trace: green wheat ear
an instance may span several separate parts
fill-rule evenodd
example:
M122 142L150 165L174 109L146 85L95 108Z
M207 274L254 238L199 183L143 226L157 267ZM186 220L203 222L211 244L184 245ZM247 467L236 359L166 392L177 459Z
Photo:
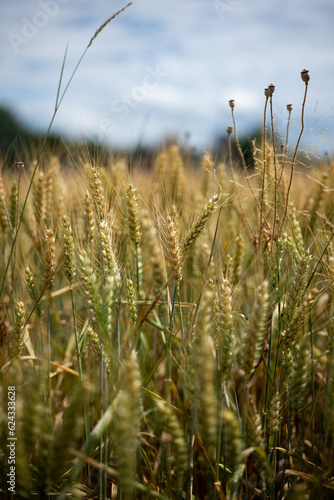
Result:
M227 381L232 375L234 356L235 344L232 332L232 292L230 284L227 279L222 279L221 285L216 291L213 303L213 326L217 352L219 366L223 382Z
M310 381L311 372L310 368L311 362L310 356L309 341L308 335L304 334L301 340L295 347L295 351L291 371L289 374L289 399L293 417L297 410L303 407L306 402L307 397L307 393L306 389Z
M23 301L18 301L15 306L15 312L13 332L13 339L11 351L11 357L13 358L21 356L23 350L24 344L23 340L25 323L25 309Z
M124 500L133 498L134 490L133 483L135 479L136 469L136 454L140 441L140 426L142 409L141 402L141 379L136 352L132 351L123 366L121 376L121 385L118 403L116 410L115 421L117 441L117 462L119 467L120 477L120 486Z
M25 271L25 275L28 292L29 295L34 305L37 304L36 311L37 315L41 320L43 313L43 308L41 302L38 302L39 298L35 282L34 277L31 270L29 266L26 266Z
M226 409L222 411L221 417L223 434L222 435L223 439L222 456L224 463L232 472L232 474L236 473L243 460L243 456L244 446L241 435L241 428L238 419L232 411Z
M11 186L10 196L9 201L9 214L12 227L15 230L17 224L18 204L18 186L16 181L14 181Z
M199 236L204 232L211 217L216 210L219 206L221 202L221 194L219 193L211 197L197 217L196 217L187 234L184 240L182 245L182 249L181 253L183 257L185 257Z
M126 281L126 294L128 303L129 313L130 318L132 322L133 328L136 324L138 319L138 314L136 302L135 297L134 288L132 280L127 278Z
M106 350L102 348L103 341L106 339L102 338L102 344L99 337L90 325L88 325L86 331L89 342L88 346L89 350L93 355L97 362L101 362L101 352L102 354L102 360L106 367L108 375L112 375L112 366L110 358Z
M273 396L271 400L269 412L269 420L268 424L269 434L271 435L279 431L280 430L281 420L281 396L278 390Z
M258 288L248 325L242 337L239 355L240 366L245 373L246 380L248 380L253 372L259 360L261 350L268 324L268 312L269 305L268 282L264 281Z

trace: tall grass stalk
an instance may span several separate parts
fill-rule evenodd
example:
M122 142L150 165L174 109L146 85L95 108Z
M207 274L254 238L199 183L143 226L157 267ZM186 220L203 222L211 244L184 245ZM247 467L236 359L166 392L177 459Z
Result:
M68 47L66 48L61 68L57 91L54 111L47 130L41 147L39 151L34 169L31 176L30 181L24 201L11 247L9 256L7 261L7 265L5 269L0 290L0 298L3 292L6 278L18 235L24 215L27 203L33 183L34 178L38 167L46 144L59 108L76 73L88 49L101 31L108 23L133 3L131 2L111 16L96 32L94 36L91 39L78 61L62 93L60 93L65 65Z

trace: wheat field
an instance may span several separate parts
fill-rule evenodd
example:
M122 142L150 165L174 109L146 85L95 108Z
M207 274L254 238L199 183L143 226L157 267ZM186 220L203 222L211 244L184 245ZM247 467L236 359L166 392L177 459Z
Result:
M301 147L309 74L306 69L300 73L305 86L297 144L290 146L289 135L292 106L287 104L286 129L278 142L272 104L275 86L266 87L262 139L253 143L254 169L247 165L238 139L234 100L229 101L232 124L226 131L227 152L222 158L203 152L199 166L179 144L165 145L154 157L153 165L132 162L131 156L95 155L82 148L65 156L43 146L14 167L2 156L0 182L0 402L0 498L147 499L330 499L334 497L333 474L334 385L333 368L334 336L333 300L334 296L334 160L316 159L304 165ZM62 94L63 62L54 111L46 138L68 87L87 50L102 31L124 8L109 18L92 36Z
M158 498L162 499L287 498L330 498L334 495L332 442L334 419L333 344L333 196L334 163L319 161L310 167L302 166L294 149L278 152L270 133L265 133L262 145L254 146L255 170L248 172L238 158L215 159L206 151L202 156L200 168L195 168L178 145L165 146L155 157L153 169L133 168L128 158L92 158L82 152L70 166L64 166L54 152L45 153L37 167L34 160L9 171L3 160L0 190L2 199L0 216L1 230L1 466L2 498L11 498L7 485L10 469L7 444L13 418L7 418L8 388L15 392L15 492L17 498Z

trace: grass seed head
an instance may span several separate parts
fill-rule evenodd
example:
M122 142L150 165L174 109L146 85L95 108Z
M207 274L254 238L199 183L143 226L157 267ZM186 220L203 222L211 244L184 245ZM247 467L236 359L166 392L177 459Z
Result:
M241 343L239 357L242 369L243 369L247 380L254 370L259 360L260 353L267 327L269 301L268 288L268 282L264 281L258 288L256 297L247 328L245 332Z

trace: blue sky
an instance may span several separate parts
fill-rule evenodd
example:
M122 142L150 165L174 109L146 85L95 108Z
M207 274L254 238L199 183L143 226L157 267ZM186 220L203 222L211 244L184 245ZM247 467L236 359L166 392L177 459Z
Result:
M287 117L286 104L293 103L292 138L297 137L304 86L299 74L302 69L309 69L311 78L306 109L306 133L303 142L304 149L334 152L334 29L334 4L332 0L247 0L135 0L131 6L104 29L88 50L69 88L54 123L54 130L75 137L95 137L122 146L135 147L142 137L148 142L163 140L166 134L173 135L182 141L186 132L190 132L190 142L200 150L209 149L215 136L225 133L227 126L232 125L228 101L234 98L238 130L240 135L261 124L264 104L263 89L272 83L276 86L273 102L277 127L284 129ZM111 14L127 3L116 0L2 0L0 10L0 62L2 70L0 81L0 104L11 107L20 119L34 129L46 130L52 116L61 64L68 43L68 53L64 76L65 83L94 32Z

